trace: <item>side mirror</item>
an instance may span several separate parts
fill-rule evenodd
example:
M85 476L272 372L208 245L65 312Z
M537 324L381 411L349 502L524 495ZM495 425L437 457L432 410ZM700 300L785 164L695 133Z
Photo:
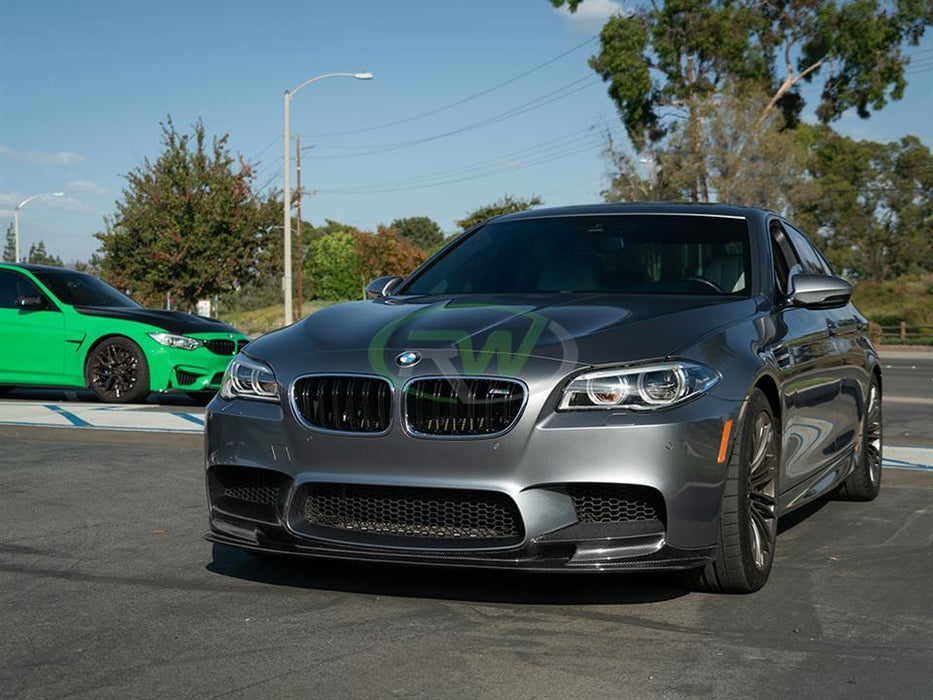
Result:
M34 311L37 310L41 310L45 308L44 300L39 296L20 296L15 301L15 305L18 309Z
M384 276L376 279L369 283L366 288L367 298L379 298L389 296L394 288L403 281L403 278L398 276Z
M850 300L853 289L851 284L840 278L826 275L802 273L794 275L791 279L790 290L788 297L792 305L808 308L836 308L846 305Z

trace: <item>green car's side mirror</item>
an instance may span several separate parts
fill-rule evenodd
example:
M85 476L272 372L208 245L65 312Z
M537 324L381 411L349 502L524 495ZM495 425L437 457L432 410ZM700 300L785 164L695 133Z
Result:
M16 308L24 310L41 310L45 308L44 300L39 296L20 296L15 301Z

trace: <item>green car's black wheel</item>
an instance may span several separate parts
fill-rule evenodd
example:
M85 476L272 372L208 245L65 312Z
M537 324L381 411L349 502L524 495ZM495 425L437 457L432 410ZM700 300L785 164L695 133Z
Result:
M777 469L779 461L780 433L776 419L765 394L756 388L751 397L728 466L716 548L716 559L704 567L687 573L688 584L694 588L711 592L748 593L759 590L768 579L774 557L777 529Z
M88 356L86 370L88 383L97 398L101 401L115 403L131 403L143 399L150 393L148 365L141 349L131 340L121 337L115 337L106 340L95 347Z
M877 379L873 377L869 389L864 416L860 428L860 434L856 444L856 465L854 470L838 490L837 494L840 499L854 501L870 501L877 497L880 490L882 473L882 403L880 386Z

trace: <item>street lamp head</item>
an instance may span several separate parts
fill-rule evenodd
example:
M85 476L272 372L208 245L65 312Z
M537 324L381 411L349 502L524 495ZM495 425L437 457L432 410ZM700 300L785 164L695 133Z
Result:
M360 80L373 80L373 74L369 72L360 72L353 75L354 78Z

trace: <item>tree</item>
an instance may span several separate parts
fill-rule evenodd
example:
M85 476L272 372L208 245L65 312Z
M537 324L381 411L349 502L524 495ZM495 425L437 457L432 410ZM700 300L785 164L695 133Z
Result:
M539 196L534 195L527 199L523 199L507 194L495 202L478 208L468 213L466 217L456 222L464 231L491 218L503 215L527 210L543 204L543 200Z
M2 262L16 262L15 257L15 253L16 249L15 244L15 231L14 226L11 222L7 227L5 235L5 243L2 256Z
M772 109L781 111L785 126L795 126L804 103L800 84L823 78L818 114L827 123L853 107L862 118L904 95L906 58L900 49L905 42L915 46L933 19L933 5L927 0L781 0L765 3L754 0L660 0L609 19L600 33L600 52L589 61L592 68L604 79L636 152L675 134L686 148L682 158L695 177L689 192L694 200L709 200L709 184L701 160L700 112L704 100L729 83L753 84L769 95L750 129L763 128ZM550 0L575 12L583 0Z
M46 265L62 267L63 263L60 257L48 254L43 239L35 243L31 244L28 254L26 258L27 262L31 264Z
M312 294L319 299L338 300L356 298L361 298L360 285L360 260L356 248L353 234L343 231L337 231L315 238L310 244L305 268L313 285Z
M432 251L438 248L444 241L444 235L439 225L427 216L418 216L398 219L392 222L390 228L397 230L399 235L417 247L427 251Z
M126 175L127 184L113 221L106 223L106 230L95 235L101 242L103 275L122 288L132 288L145 299L156 301L170 293L191 309L198 299L240 287L256 273L258 251L263 232L272 227L271 215L274 209L268 200L263 201L252 192L253 170L241 158L238 163L229 152L227 135L215 137L210 143L202 121L195 123L190 134L178 133L170 117L161 125L163 152L153 163L147 158L142 165Z
M638 162L627 152L616 149L611 141L607 152L615 172L610 188L603 193L607 201L654 201L690 199L697 179L697 171L702 169L711 198L740 205L761 207L786 212L816 195L817 184L807 177L808 150L804 134L792 129L783 129L778 113L770 112L761 128L752 128L768 98L764 93L750 85L739 84L703 98L697 105L697 133L692 135L682 131L674 132L663 146L655 146L645 151L648 157ZM697 137L700 150L695 158L691 153L691 141Z
M820 196L800 207L799 221L804 227L817 232L823 240L825 250L836 268L857 279L885 280L910 272L933 272L933 154L913 135L888 144L850 139L824 127L813 130L809 173L820 185Z
M399 235L395 229L379 226L376 233L357 233L355 237L355 247L360 263L359 289L364 288L367 283L378 277L390 275L406 276L427 258L427 253Z

